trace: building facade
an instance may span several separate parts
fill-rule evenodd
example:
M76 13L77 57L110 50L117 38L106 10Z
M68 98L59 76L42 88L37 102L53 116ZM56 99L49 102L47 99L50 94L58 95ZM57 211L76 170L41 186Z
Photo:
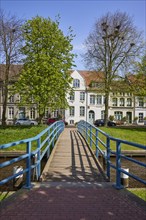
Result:
M98 88L102 87L102 79L101 81L102 76L98 73L90 71L78 71L74 70L71 75L73 79L72 85L74 92L66 98L68 99L69 107L65 112L65 120L70 124L74 124L81 120L85 120L92 123L97 119L103 119L104 117L105 108L104 101L105 103L104 90ZM127 123L132 124L136 116L138 119L138 124L144 125L144 119L146 116L146 101L145 97L136 97L131 93L125 91L121 92L114 92L114 91L110 93L109 106L109 116L114 116L114 121L120 121L125 118L126 118Z
M65 110L57 110L51 113L48 107L45 113L44 122L49 117L57 117L60 115L64 118L66 122L71 125L76 123L81 120L85 120L93 124L96 119L103 119L105 110L105 100L103 84L103 74L91 71L79 71L75 70L71 72L71 76L73 80L71 86L74 90L69 94L67 94L67 98L69 107ZM113 116L115 121L120 121L125 118L126 118L127 123L132 124L136 116L138 118L138 124L143 125L144 123L144 119L146 116L146 97L133 96L133 94L125 91L119 92L113 91L110 93L109 104L109 116ZM14 95L9 95L8 98L7 110L6 112L7 124L13 124L16 118L27 117L31 119L38 119L37 110L37 105L32 102L32 105L28 107L26 106L19 106L20 100L21 98L18 93ZM2 84L2 80L1 78L0 91L0 122L1 124L2 117L3 89Z

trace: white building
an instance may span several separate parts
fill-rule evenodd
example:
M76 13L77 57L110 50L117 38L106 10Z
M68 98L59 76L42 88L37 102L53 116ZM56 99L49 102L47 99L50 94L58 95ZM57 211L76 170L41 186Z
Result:
M104 117L105 106L104 105L104 89L102 92L103 80L103 74L91 71L76 71L76 70L72 72L71 77L73 78L73 82L72 86L74 92L70 95L68 95L68 99L69 107L65 112L65 120L70 124L74 124L81 120L86 120L92 124L96 119L103 119ZM114 91L110 94L109 111L109 115L114 116L115 120L120 120L125 117L127 118L127 123L132 123L137 115L139 124L144 124L144 117L146 117L146 102L145 97L135 97L130 93L125 91L121 92L114 92Z

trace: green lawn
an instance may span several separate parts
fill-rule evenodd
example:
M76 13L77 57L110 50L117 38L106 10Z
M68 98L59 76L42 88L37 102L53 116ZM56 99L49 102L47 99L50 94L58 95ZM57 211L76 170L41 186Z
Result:
M131 188L127 189L132 193L139 197L145 201L146 201L146 188L144 189L136 189L134 188L130 189Z
M33 137L37 135L47 127L46 125L39 125L37 126L8 126L5 128L0 127L0 145L2 145L8 143ZM26 148L26 144L20 144L22 145L18 145L18 147L15 147L7 149L8 150L12 151L21 150L25 150Z
M144 145L146 145L146 128L140 127L129 127L131 128L125 127L100 127L99 129L103 131L113 137L128 141L133 142ZM140 150L140 148L132 147L128 145L124 144L121 144L122 150ZM99 137L105 144L106 142L106 137L102 134L99 131ZM116 148L116 143L115 141L111 141L111 146L112 150L115 150ZM105 148L99 142L99 147L100 145L101 149L105 150ZM94 132L95 134L95 131ZM93 148L94 150L94 147Z

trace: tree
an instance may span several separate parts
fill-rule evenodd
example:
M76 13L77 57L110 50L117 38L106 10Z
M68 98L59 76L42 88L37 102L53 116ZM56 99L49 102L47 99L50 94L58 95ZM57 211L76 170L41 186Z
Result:
M131 61L138 57L141 52L143 48L142 37L142 33L137 30L134 26L131 18L125 13L119 12L113 13L115 14L108 13L104 16L99 19L95 24L94 30L91 32L85 42L85 46L86 50L85 54L83 55L85 63L88 67L92 68L97 71L102 71L104 75L105 93L105 121L107 126L108 115L109 99L109 95L111 88L112 82L116 80L118 76L121 72L125 71L125 68L130 68Z
M127 79L129 79L129 84L132 91L135 95L144 96L146 96L146 55L145 55L143 56L142 56L139 62L135 62L134 64L134 68L132 72L135 74L133 75L132 76L130 72L127 76Z
M41 17L37 16L34 18L26 22L23 27L23 35L25 40L25 44L21 51L25 58L23 59L24 65L23 69L20 74L19 80L15 85L15 90L20 94L21 98L21 104L28 104L33 107L36 103L39 116L39 122L41 122L43 115L44 117L46 107L50 107L52 109L64 108L67 104L65 97L67 92L70 88L70 84L71 80L70 74L68 70L73 66L73 62L74 54L71 52L73 48L71 42L74 36L73 36L71 28L69 28L69 34L65 37L63 33L59 28L59 20L53 21L49 18L48 19ZM31 101L33 98L33 102Z
M0 10L0 45L1 63L5 65L1 65L1 71L0 69L1 75L0 79L1 78L3 82L2 88L3 90L3 101L2 120L2 125L5 126L6 124L6 110L8 97L10 80L10 75L13 70L11 69L13 69L12 65L20 60L20 49L22 45L21 24L22 26L23 21L19 19L15 16L8 14L8 15L2 10Z

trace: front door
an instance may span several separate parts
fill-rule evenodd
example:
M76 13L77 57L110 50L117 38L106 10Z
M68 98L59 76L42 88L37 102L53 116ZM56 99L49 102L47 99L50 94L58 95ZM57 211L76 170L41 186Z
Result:
M132 112L127 112L126 115L128 123L132 123Z
M89 123L93 124L95 120L95 115L94 111L90 110L92 111L89 111Z

